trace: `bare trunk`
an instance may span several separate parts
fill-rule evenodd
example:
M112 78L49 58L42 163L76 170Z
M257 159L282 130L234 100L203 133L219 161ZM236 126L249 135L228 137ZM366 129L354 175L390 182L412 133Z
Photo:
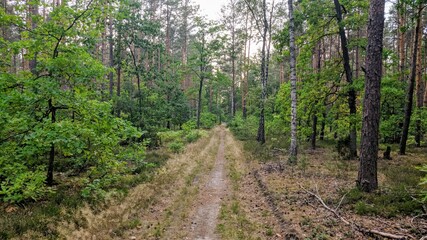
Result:
M115 67L114 66L113 45L113 20L111 16L109 19L109 58L109 62L111 68ZM113 76L113 72L110 72L109 75L109 88L110 98L114 97L113 96L114 81Z
M53 184L53 169L55 157L55 146L53 142L52 141L50 149L48 167L47 178L46 182L48 186L52 186ZM48 102L49 108L51 112L51 122L53 125L56 121L56 109L52 104L52 100L51 98Z
M399 78L403 83L405 80L405 74L404 76L405 68L405 60L406 56L405 49L405 29L404 31L405 23L405 4L402 0L398 0L398 6L397 10L398 16L398 46L399 66Z
M405 113L403 126L399 149L399 155L406 155L406 147L409 131L410 119L411 119L413 103L413 97L415 85L416 75L417 51L418 53L418 40L419 40L418 36L421 32L420 27L421 29L421 23L422 9L421 4L418 9L414 41L413 50L413 54L410 79L409 81L407 93L407 97L405 105Z
M265 123L264 112L266 96L267 73L267 67L268 69L267 60L267 51L266 53L267 43L268 25L266 9L266 0L263 0L263 18L262 39L261 62L261 93L260 108L259 127L258 125L257 141L262 144L266 143L265 142Z
M291 138L289 162L291 164L297 164L297 91L296 84L297 86L296 67L296 60L295 37L295 31L293 9L293 0L288 0L289 18L289 26L290 48L290 71L291 93Z
M311 143L311 147L314 151L316 149L316 145L317 129L317 125L318 119L317 114L317 110L315 109L313 113L312 120L312 128ZM317 81L321 80L320 79L321 65L321 42L319 42L317 49L317 54L315 63L315 67L317 74ZM316 103L317 105L317 100Z
M341 42L341 48L343 56L344 66L345 73L348 84L350 86L348 92L348 102L350 113L350 129L349 134L350 138L349 149L350 149L349 158L353 159L357 157L357 136L355 119L356 111L356 92L353 86L352 71L350 66L349 49L348 51L347 39L344 28L342 24L342 17L341 6L338 0L334 0L335 7L337 15L337 19L339 27L339 31Z
M357 186L365 192L370 192L378 188L377 172L378 142L380 115L380 91L382 71L382 58L384 18L384 14L385 0L370 0L368 31L368 41L366 57L365 92L363 103L363 117L361 141L360 154L360 164L357 182Z
M421 145L422 136L423 134L421 125L421 111L423 107L425 86L424 81L422 78L423 69L422 68L422 39L423 35L422 30L422 21L420 21L420 26L418 29L419 32L417 33L418 41L417 47L416 74L416 86L417 110L418 108L417 114L418 116L416 122L416 131L415 138L417 146L420 147ZM421 20L422 16L418 16L420 17Z

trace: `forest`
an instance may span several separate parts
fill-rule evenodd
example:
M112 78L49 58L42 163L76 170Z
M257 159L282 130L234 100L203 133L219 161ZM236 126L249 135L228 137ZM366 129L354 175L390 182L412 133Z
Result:
M196 0L1 0L0 19L0 239L202 239L351 239L427 239L427 15L426 0L225 0L217 19L208 18ZM322 211L322 219L314 218ZM219 181L223 184L209 187Z

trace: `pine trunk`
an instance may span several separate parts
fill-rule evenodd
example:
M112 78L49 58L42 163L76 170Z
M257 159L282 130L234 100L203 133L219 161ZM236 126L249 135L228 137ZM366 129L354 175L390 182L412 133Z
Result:
M382 59L384 16L385 0L371 0L369 11L368 34L368 42L366 55L365 94L363 104L363 116L361 142L360 153L360 165L358 174L357 185L360 189L366 192L370 192L378 188L377 171L378 145L380 114L380 91L382 72Z
M421 21L422 9L420 4L418 9L416 21L415 37L414 38L411 73L408 85L407 96L405 106L405 113L403 126L399 149L399 155L406 155L406 148L409 131L409 127L412 113L413 103L414 87L415 89L416 72L418 45L418 40L419 40L418 36L421 32Z
M416 72L416 91L417 105L418 112L417 110L416 129L415 140L418 147L420 147L423 133L422 132L421 115L421 111L424 105L424 96L425 86L424 81L422 77L423 70L422 67L422 39L423 35L422 28L422 21L420 21L420 26L418 29L417 38L418 36L417 49ZM422 15L418 17L422 20Z
M353 159L357 157L357 136L355 120L356 110L356 92L352 86L353 82L352 76L352 72L350 64L349 52L348 48L347 39L344 27L342 24L342 17L341 6L338 0L334 0L335 8L337 15L337 19L339 27L339 33L341 41L341 48L343 56L344 65L344 69L346 77L347 82L350 87L347 93L348 95L348 102L350 113L350 129L349 134L350 138L349 147L350 151L349 156L350 159Z

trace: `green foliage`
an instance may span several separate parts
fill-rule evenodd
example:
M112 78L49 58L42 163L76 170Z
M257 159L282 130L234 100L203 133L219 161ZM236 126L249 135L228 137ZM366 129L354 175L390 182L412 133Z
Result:
M197 130L193 130L189 132L188 133L185 137L186 141L189 143L194 142L200 138L201 136L200 132Z
M215 114L208 112L202 112L200 119L201 125L201 127L208 129L209 129L215 126L216 122L217 122L217 118Z
M113 175L122 172L126 165L116 159L115 149L119 143L127 139L140 137L141 133L127 121L112 114L112 104L103 100L95 87L96 82L103 82L108 69L90 54L90 43L99 32L89 32L84 30L85 26L92 26L92 19L85 17L86 12L65 4L57 7L50 13L49 22L37 17L37 27L30 32L23 31L24 38L18 41L7 42L8 48L1 48L0 54L8 54L10 48L27 48L30 54L37 53L37 68L30 72L23 71L19 74L9 74L4 70L0 75L0 135L0 197L3 201L14 202L40 199L48 192L44 184L46 180L47 158L49 152L54 148L54 170L85 173L89 179L97 179L106 187ZM88 7L95 19L101 12L91 11L100 7L99 2L95 2ZM89 188L97 185L88 180ZM15 24L23 24L15 18ZM86 34L80 34L83 30Z
M166 143L164 144L178 140L182 138L182 132L180 131L167 131L163 132L159 132L158 134L161 139L162 143Z
M352 189L346 196L346 201L349 203L354 204L352 207L357 214L364 215L377 215L385 217L395 217L399 215L403 215L418 214L422 212L422 205L420 202L414 201L410 193L402 186L398 186L387 190L384 190L369 194L365 193L358 189Z
M252 115L245 120L239 115L237 115L228 125L228 126L233 132L239 140L244 140L255 139L256 137L257 130L258 126L258 121L257 117Z
M172 142L168 145L168 148L174 153L178 153L182 152L184 148L184 144L180 141L178 140L176 140Z
M397 143L400 139L401 131L402 127L404 114L405 92L405 84L403 83L395 77L385 77L382 79L381 98L381 111L380 134L381 140L386 143Z
M18 203L28 199L37 200L44 196L49 190L45 185L46 174L43 169L38 169L34 171L20 171L16 169L12 166L8 166L13 168L10 170L16 172L5 175L5 174L2 175L9 176L1 183L0 196L2 196L4 202L14 203Z
M424 186L426 186L427 182L427 165L424 165L419 168L419 170L424 173L425 173L425 176L421 178L421 180L420 184ZM422 199L425 204L427 201L427 190L423 190L425 191L422 191Z
M196 129L197 125L196 126L196 121L192 120L191 120L189 121L188 121L182 124L182 126L181 126L184 132L190 132L192 130Z

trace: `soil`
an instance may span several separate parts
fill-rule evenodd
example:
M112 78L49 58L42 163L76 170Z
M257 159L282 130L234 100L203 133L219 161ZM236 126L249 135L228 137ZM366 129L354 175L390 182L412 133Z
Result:
M228 185L225 171L224 144L224 130L221 129L219 146L215 164L208 181L199 195L194 209L189 218L191 221L191 230L188 239L219 239L219 238L215 231L217 224L217 219L219 214L221 201L227 194Z

